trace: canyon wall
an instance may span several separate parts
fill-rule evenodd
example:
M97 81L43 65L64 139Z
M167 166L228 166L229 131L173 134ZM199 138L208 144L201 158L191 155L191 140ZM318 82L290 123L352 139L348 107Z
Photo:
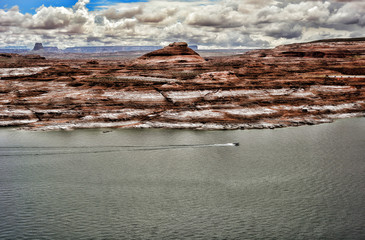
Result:
M0 55L0 126L19 126L24 129L39 129L48 130L105 127L144 128L236 129L272 128L329 122L340 118L365 116L365 41L329 41L286 45L267 50L255 50L244 54L227 57L213 57L205 59L185 48L184 43L173 44L164 49L129 61L85 60L45 60L34 55L32 59L18 55Z

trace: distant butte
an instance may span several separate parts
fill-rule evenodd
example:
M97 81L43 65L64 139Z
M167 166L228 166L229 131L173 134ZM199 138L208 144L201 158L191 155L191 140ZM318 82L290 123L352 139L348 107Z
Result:
M36 51L44 49L43 45L41 44L43 43L35 43L35 45L33 49L33 51Z
M175 42L170 44L162 49L156 50L146 54L138 58L134 63L143 64L149 64L172 63L200 63L205 61L200 55L190 48L186 42Z

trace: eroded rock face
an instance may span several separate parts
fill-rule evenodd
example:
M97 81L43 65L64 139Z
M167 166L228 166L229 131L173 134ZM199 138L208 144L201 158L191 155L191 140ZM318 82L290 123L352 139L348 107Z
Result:
M315 43L281 46L274 49L253 51L237 56L212 58L205 62L182 64L141 64L131 65L109 60L98 60L98 64L90 63L90 59L78 60L57 60L27 59L20 56L10 55L0 56L4 64L0 72L0 126L21 126L27 129L41 129L50 130L103 127L138 128L152 128L232 129L271 128L328 122L341 118L360 116L365 116L365 41L359 42ZM180 54L167 56L198 56L181 54L190 51L185 43L175 43L145 59L159 58L174 51ZM302 52L324 52L323 57L318 54L296 54ZM16 67L9 68L10 61L15 61ZM295 54L282 54L294 50ZM32 70L32 75L23 74Z
M38 67L46 63L45 58L38 55L31 54L27 55L23 55L11 53L0 53L0 68L12 68L31 67L31 66Z
M317 42L298 44L292 44L280 46L273 49L274 56L293 57L306 58L304 57L311 58L344 58L357 56L357 57L361 56L365 56L363 49L363 41L357 41L353 42Z
M208 72L200 74L192 80L194 81L194 82L202 84L227 84L227 85L237 83L240 81L233 71L219 71L217 72Z
M201 63L205 61L200 55L190 48L189 48L187 43L183 42L174 42L163 48L146 54L137 59L134 63L141 64L151 64L172 63Z

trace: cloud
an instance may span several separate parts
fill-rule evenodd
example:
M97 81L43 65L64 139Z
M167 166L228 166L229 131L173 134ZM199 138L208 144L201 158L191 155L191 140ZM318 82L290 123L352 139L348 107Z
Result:
M264 0L260 1L248 0L150 0L146 2L123 3L101 6L90 12L87 7L89 0L79 0L72 8L40 6L33 15L20 13L19 8L15 6L8 10L0 9L0 42L31 46L36 42L49 41L49 43L58 47L111 44L120 45L155 45L164 44L170 41L184 41L196 44L202 47L225 47L229 48L240 47L266 47L280 44L331 37L365 36L365 5L364 1L334 0L313 0L309 1L299 0Z
M265 7L258 11L258 22L264 23L287 22L300 21L300 24L323 24L327 20L330 13L328 9L330 4L329 2L322 2L310 1L308 2L302 2L295 4L291 3L283 7L273 6L269 6Z
M107 19L112 20L118 20L126 18L132 18L139 14L142 14L142 9L139 5L138 7L133 7L128 9L118 10L116 8L112 7L107 9L102 15L106 17Z
M86 8L86 4L87 4L91 1L89 0L78 0L78 3L77 1L73 8L77 11L78 10L85 10Z
M364 28L365 24L365 2L361 2L353 1L344 5L340 8L329 18L329 22L335 25L343 24L348 25L358 25Z
M243 26L244 22L243 15L238 11L238 5L234 5L230 1L230 5L226 6L222 4L219 7L212 5L201 7L195 11L189 14L186 19L186 23L190 25L197 26L213 27L222 28L234 28L238 27Z
M15 6L10 9L11 10L5 11L1 9L0 10L0 26L19 26L26 18L30 16L31 15L24 15L19 12L19 7L17 6Z
M72 16L72 11L63 7L45 7L43 6L37 9L37 13L33 16L31 20L24 24L27 28L42 29L54 29L67 27L70 24Z
M362 2L362 0L336 0L336 2Z
M102 42L103 38L103 37L92 36L88 36L86 41L89 42Z
M272 24L267 26L264 32L265 32L265 35L275 38L283 38L290 39L297 38L301 37L303 30L301 26L297 24L293 23L280 23L278 24Z
M140 21L138 22L145 23L159 23L166 19L169 15L166 10L165 11L161 11L146 13L148 14L142 14L135 17Z
M42 6L37 9L35 14L22 23L22 27L28 29L47 30L51 31L54 30L58 30L59 33L80 34L87 33L87 29L92 29L92 26L86 26L94 24L94 16L90 14L85 6L88 2L88 0L79 0L72 9L63 7L48 7Z

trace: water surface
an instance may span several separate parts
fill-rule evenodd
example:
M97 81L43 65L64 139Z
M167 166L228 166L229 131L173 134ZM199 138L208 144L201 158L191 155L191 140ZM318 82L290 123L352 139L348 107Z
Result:
M365 117L338 121L329 124L270 130L228 131L202 131L153 129L145 130L116 130L106 133L99 129L52 132L32 132L0 129L0 239L365 239ZM215 144L241 142L239 147Z

